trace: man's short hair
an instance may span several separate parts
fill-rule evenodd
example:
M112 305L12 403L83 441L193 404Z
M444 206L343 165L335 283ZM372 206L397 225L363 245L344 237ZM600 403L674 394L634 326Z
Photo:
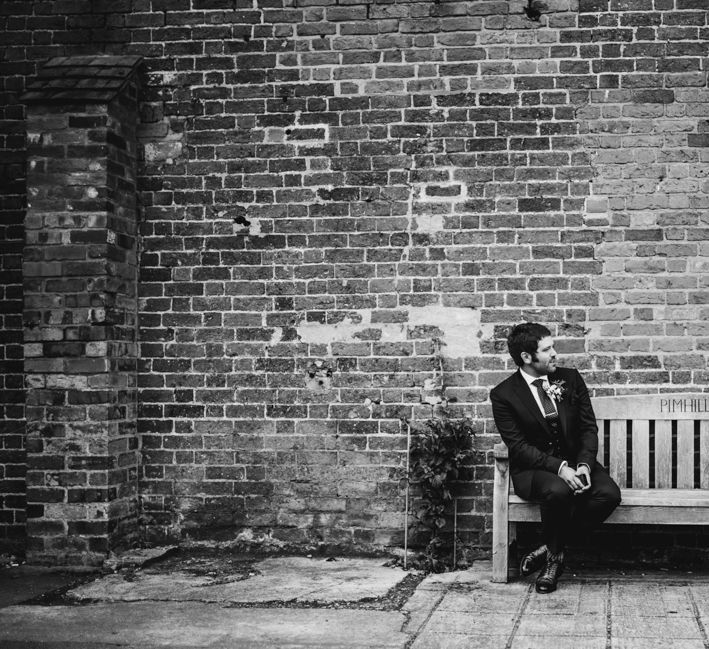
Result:
M525 364L521 356L523 352L527 352L535 359L539 341L546 337L551 336L550 330L543 325L536 323L523 323L514 327L510 332L507 339L508 348L509 352L517 366L521 367Z

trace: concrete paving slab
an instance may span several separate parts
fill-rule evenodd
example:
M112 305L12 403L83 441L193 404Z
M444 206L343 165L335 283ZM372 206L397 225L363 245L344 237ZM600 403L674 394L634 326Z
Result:
M611 638L610 649L706 649L706 645L702 640L662 638Z
M127 647L185 649L226 649L238 648L303 649L307 648L340 649L402 649L409 637L400 631L405 618L401 612L337 609L229 608L200 603L98 603L87 606L15 606L0 610L0 646L33 646L49 649L56 647L74 647L78 649L100 647Z
M606 616L602 613L592 613L571 615L545 614L527 614L522 617L516 630L516 636L548 636L552 634L558 639L563 637L565 645L569 643L568 637L606 637Z
M664 616L669 615L683 617L693 617L694 611L689 589L685 584L671 583L621 583L616 581L611 591L611 609L614 615L623 616Z
M557 634L550 635L538 635L530 636L518 635L513 638L510 644L497 649L559 649L563 647L567 647L575 649L606 649L606 640L605 636L600 637L574 636L565 636L562 642Z
M707 583L701 584L693 583L688 586L688 595L692 601L692 605L696 607L698 613L705 622L709 620L709 579Z
M382 597L409 574L400 568L384 566L384 559L356 558L343 558L333 561L317 558L293 557L279 557L262 560L253 566L253 574L246 579L240 574L223 576L200 575L185 571L167 572L147 569L128 574L113 574L67 592L68 596L79 601L187 601L245 603L284 602L310 602L325 603L339 601L360 601Z
M702 633L695 618L674 618L666 616L657 617L635 616L613 616L611 622L611 635L620 638L654 638L661 639L665 638L682 639L702 639Z
M566 581L560 589L550 594L541 595L533 591L524 613L529 615L546 614L557 614L574 615L595 614L606 615L609 588L606 583L587 583Z
M452 612L499 613L503 611L515 612L521 606L529 591L527 584L513 584L505 585L488 583L466 586L460 586L446 593L438 608L441 611Z
M465 634L442 633L436 636L430 635L419 636L411 646L410 649L505 649L506 646L504 637L498 636L472 636Z
M473 635L501 636L508 637L514 629L517 615L513 612L480 615L473 611L466 615L455 612L435 611L425 626L423 633L430 634L442 634L453 633Z
M0 608L23 602L35 598L48 592L69 586L85 578L85 573L54 571L27 566L17 566L0 570Z

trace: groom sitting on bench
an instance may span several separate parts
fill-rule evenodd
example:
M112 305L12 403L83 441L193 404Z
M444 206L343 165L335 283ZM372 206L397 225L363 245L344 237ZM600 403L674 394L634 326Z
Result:
M492 390L490 395L496 427L509 450L510 473L516 494L522 498L539 502L542 525L542 545L525 556L521 561L520 572L524 577L541 570L535 582L538 593L553 593L564 570L564 551L571 534L583 533L599 525L612 513L621 501L620 490L605 468L596 461L598 444L596 420L586 385L578 371L557 366L557 357L550 330L538 323L524 323L513 328L507 339L509 352L519 369Z

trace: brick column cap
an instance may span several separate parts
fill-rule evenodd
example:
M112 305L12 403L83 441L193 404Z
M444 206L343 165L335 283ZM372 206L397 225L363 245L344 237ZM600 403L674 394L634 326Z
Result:
M49 60L39 71L36 79L28 84L26 91L20 98L24 103L54 103L71 102L94 103L108 103L119 93L125 84L141 63L142 56L122 56L99 55L89 56L56 57Z

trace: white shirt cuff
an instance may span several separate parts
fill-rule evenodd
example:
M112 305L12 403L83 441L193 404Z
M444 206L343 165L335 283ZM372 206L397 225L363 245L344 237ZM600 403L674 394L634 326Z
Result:
M557 475L560 475L561 470L565 467L568 466L568 462L564 460L561 464L558 470Z

